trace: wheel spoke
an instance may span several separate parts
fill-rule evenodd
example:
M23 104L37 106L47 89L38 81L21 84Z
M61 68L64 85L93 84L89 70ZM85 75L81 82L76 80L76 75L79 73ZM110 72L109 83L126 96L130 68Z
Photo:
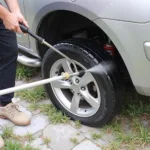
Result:
M66 81L65 81L60 80L56 81L50 84L52 84L52 87L56 88L65 89L72 89L72 85L70 85L70 83Z
M79 96L75 93L72 99L71 106L70 105L70 110L74 113L76 113L79 108L79 105L81 97Z
M73 73L72 69L71 68L71 64L68 60L64 59L62 61L62 65L65 72Z
M91 73L87 72L87 74L86 72L80 80L79 86L85 86L93 81L93 75L92 77Z
M92 107L97 109L99 107L98 100L99 99L95 98L86 90L87 91L80 91L80 92L85 100L89 103Z

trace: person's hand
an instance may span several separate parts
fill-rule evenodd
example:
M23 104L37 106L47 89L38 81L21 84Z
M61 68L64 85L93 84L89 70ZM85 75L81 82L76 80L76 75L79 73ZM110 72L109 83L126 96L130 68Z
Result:
M15 12L17 13L12 13L15 14L17 17L19 22L23 24L24 25L29 28L29 26L23 15L19 12Z
M7 13L7 16L6 14L4 18L3 16L3 22L6 29L19 33L23 33L22 32L19 25L19 20L24 21L20 19L22 18L19 19L18 15L17 15L14 13Z

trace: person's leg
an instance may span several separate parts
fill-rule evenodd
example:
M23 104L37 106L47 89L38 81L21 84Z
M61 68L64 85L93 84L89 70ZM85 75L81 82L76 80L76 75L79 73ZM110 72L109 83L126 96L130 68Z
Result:
M15 86L16 67L17 63L18 49L17 45L16 34L13 32L5 29L5 28L2 21L0 19L0 90L8 88ZM14 124L19 125L28 125L30 122L30 120L28 116L24 113L19 111L19 109L17 105L11 102L14 95L14 93L10 94L9 94L2 96L0 96L0 101L1 105L0 110L0 118L6 118L12 121Z
M1 20L0 23L0 90L12 87L15 85L15 81L16 71L17 60L18 50L17 45L16 34L13 32L5 29L5 28ZM5 96L0 96L0 102L2 106L4 106L10 103L11 103L11 99L13 98L14 94L15 93L10 93L12 94L3 95Z

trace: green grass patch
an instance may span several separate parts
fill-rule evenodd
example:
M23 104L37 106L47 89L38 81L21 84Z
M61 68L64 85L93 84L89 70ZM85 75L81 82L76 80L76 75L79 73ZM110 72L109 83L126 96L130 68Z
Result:
M4 150L39 150L41 149L33 148L33 147L29 145L25 146L23 146L23 144L17 141L6 140Z
M122 143L118 141L114 141L110 143L109 146L105 147L102 147L102 150L120 150L120 148Z
M104 126L102 129L103 132L108 134L113 133L122 132L122 122L120 121L122 121L120 117L118 118L114 118L111 123L111 124Z
M142 144L150 144L150 130L149 130L146 128L142 126L140 126L139 129L139 131L137 135L138 141Z
M127 89L125 103L122 111L122 115L126 116L124 117L132 118L136 118L144 116L149 116L150 114L150 97L143 96L138 94L133 88L129 87Z
M17 65L16 79L19 80L28 80L32 77L36 75L39 71L39 69L38 68L34 68L23 65L19 63Z
M30 142L34 140L33 134L29 133L28 133L24 136L25 140L26 141Z
M80 126L82 126L80 121L78 120L75 121L75 127L78 129L82 127Z
M137 139L136 135L132 133L130 134L126 134L123 132L119 133L117 133L116 136L116 141L127 144L137 140Z
M74 145L75 143L75 145L79 143L77 139L78 138L70 138L70 140Z
M97 140L102 138L102 134L98 133L92 133L92 135L91 135L93 140Z
M50 138L44 137L43 139L43 143L48 146L51 141L51 139Z
M138 94L137 93L134 89L129 87L127 90L125 103L123 107L123 109L120 116L118 116L115 118L113 120L110 124L105 126L101 129L104 133L109 134L113 134L115 138L114 141L111 142L108 147L104 147L103 149L112 150L126 149L131 150L135 150L136 148L143 149L144 149L145 146L150 146L150 132L149 127L143 124L143 121L145 121L149 122L150 120L149 115L150 117L150 98L148 97L142 96Z
M40 105L36 104L31 104L29 108L29 109L33 111L38 109L44 114L48 116L50 120L53 124L62 123L67 124L65 123L69 123L70 120L69 117L68 117L60 111L58 111L52 104L48 105L50 104L44 104Z
M5 140L6 139L13 137L14 133L13 132L13 128L11 127L6 126L2 128L3 134L2 132L2 136Z
M16 92L15 96L18 97L22 98L20 99L26 100L30 102L35 103L46 98L46 93L44 88L42 87L44 86L40 86L33 88L18 92Z

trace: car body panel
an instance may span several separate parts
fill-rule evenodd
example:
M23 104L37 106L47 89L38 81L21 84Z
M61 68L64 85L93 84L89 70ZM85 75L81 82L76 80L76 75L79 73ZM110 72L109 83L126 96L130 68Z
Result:
M70 11L75 12L82 15L91 20L94 20L98 18L108 19L115 20L121 20L131 22L138 22L142 23L149 22L150 20L150 1L144 0L143 1L139 0L128 0L124 1L116 0L81 0L77 0L73 2L70 0L45 0L44 2L40 0L32 0L32 2L29 0L25 0L24 2L26 13L27 19L31 28L33 32L37 33L38 27L40 23L44 16L54 11L59 10L66 10ZM30 37L30 49L36 51L34 51L37 55L38 53L36 50L36 43L35 40Z
M150 41L150 23L142 24L140 24L128 22L117 21L105 19L101 20L102 19L99 19L95 20L95 23L103 29L111 39L117 48L125 63L128 70L133 83L139 93L145 95L150 96L150 79L149 81L150 73L150 62L147 58L145 54L144 48L144 44L146 41Z
M27 48L31 47L29 45L29 36L28 35L24 36L23 34L17 34L17 39L19 44ZM21 10L21 13L25 16L24 2L24 0L18 0L19 5ZM8 8L5 2L3 1L5 0L0 0L0 4L1 2L3 6L7 8Z

